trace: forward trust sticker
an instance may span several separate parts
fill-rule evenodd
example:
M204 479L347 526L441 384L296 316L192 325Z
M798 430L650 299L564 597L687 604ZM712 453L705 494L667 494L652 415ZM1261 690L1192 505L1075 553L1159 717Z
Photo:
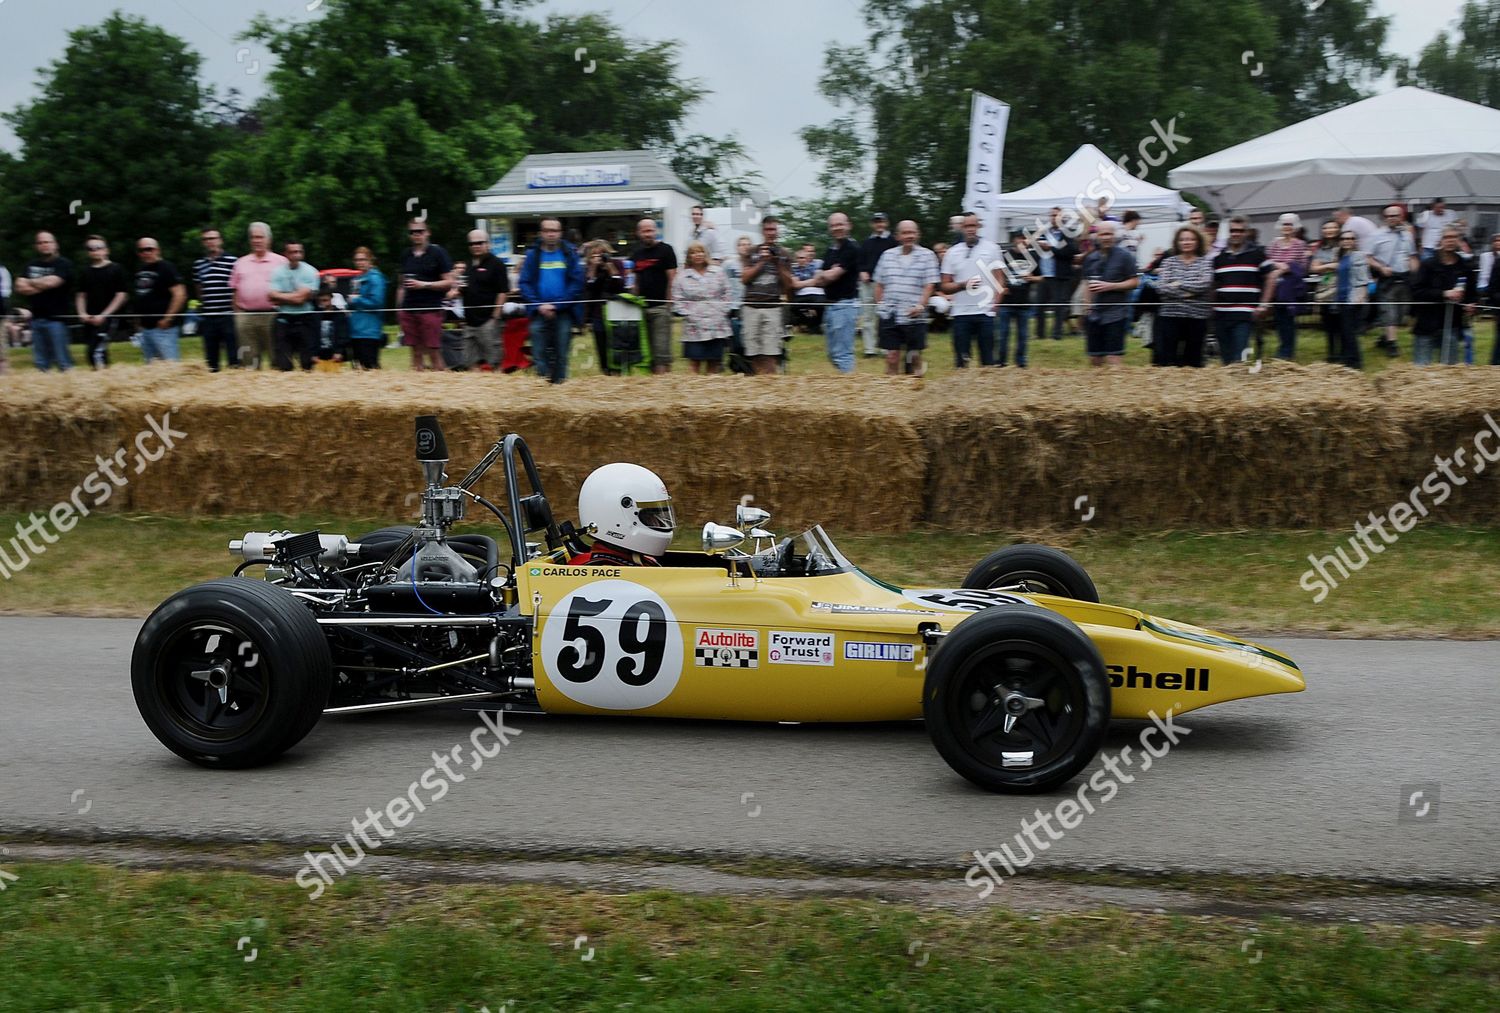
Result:
M834 662L834 633L771 631L769 635L767 658L771 664L825 666L832 666Z

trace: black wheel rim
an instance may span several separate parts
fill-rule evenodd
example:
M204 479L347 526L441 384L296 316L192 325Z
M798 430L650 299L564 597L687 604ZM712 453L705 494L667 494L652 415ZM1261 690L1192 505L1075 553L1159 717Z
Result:
M989 645L966 659L952 684L954 689L946 704L952 726L958 731L959 741L975 760L992 769L1022 774L1042 768L1067 754L1083 731L1086 706L1081 681L1073 677L1072 665L1050 648L1030 641L1012 640Z
M158 654L155 669L155 687L159 701L174 724L197 739L216 742L231 741L244 735L261 720L269 704L267 663L255 641L230 623L215 621L186 624L169 636Z
M1015 591L1020 593L1053 595L1060 597L1074 597L1070 591L1060 579L1053 575L1033 570L1018 570L1008 572L990 583L989 589Z

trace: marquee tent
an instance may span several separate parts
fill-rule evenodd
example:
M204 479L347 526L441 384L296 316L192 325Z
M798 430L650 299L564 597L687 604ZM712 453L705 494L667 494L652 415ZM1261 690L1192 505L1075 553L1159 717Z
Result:
M1136 210L1147 221L1177 220L1190 208L1177 191L1167 189L1138 178L1121 169L1098 148L1091 144L1084 144L1048 175L1028 187L999 195L996 202L1000 217L1015 220L1046 216L1052 207L1080 210L1107 194L1115 216L1125 210Z
M1199 194L1220 211L1262 216L1288 211L1375 206L1398 199L1447 198L1453 207L1500 203L1500 111L1413 87L1402 87L1323 114L1179 166L1169 172L1170 185Z

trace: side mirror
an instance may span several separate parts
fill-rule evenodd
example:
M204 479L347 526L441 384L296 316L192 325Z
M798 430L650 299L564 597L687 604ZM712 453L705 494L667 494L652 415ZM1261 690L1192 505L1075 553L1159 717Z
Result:
M764 525L770 520L772 514L761 508L743 505L737 506L735 519L737 528L742 529Z
M720 553L736 548L744 542L746 536L738 529L710 522L704 525L702 533L703 552L710 554Z

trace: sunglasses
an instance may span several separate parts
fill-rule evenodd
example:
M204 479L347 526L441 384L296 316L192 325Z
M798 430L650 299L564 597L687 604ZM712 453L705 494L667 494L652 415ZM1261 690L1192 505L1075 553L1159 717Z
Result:
M159 248L155 246L138 246L137 249L138 252L147 252L154 251Z
M86 247L87 251L101 251L107 248L105 245L99 244L91 244Z
M485 240L478 240L474 241L469 241L469 245L486 245L487 241Z
M1246 229L1242 228L1230 228L1228 231L1231 233L1243 233L1247 231Z

